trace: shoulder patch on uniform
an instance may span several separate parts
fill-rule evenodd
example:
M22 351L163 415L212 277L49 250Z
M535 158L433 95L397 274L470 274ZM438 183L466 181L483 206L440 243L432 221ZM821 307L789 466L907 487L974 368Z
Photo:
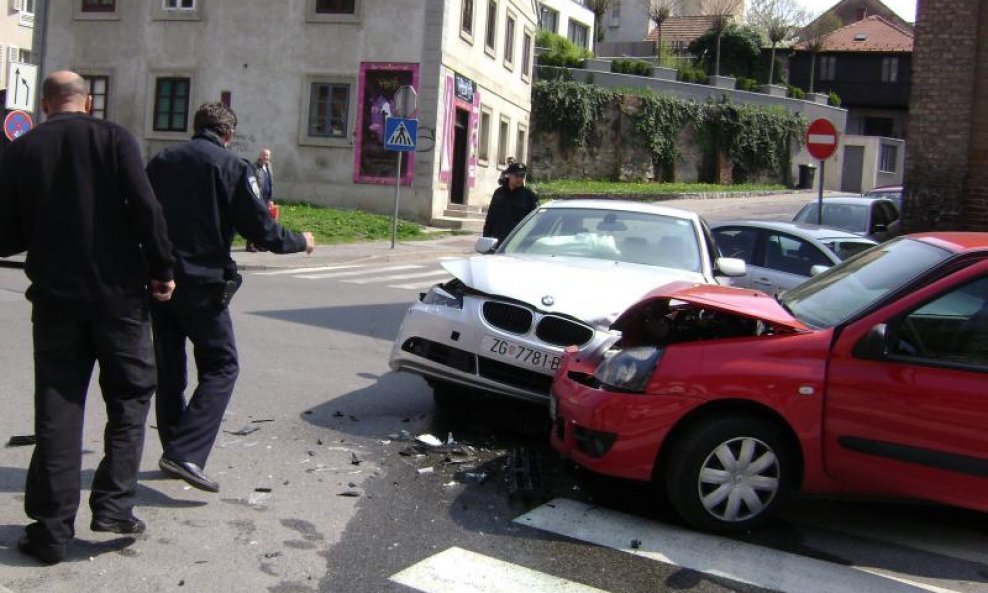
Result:
M260 193L260 189L259 184L256 177L253 173L248 173L246 177L247 189L254 199L261 200Z

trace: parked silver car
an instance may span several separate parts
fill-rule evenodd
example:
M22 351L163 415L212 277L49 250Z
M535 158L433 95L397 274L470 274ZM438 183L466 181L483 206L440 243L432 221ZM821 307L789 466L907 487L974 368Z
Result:
M746 275L730 279L733 286L757 289L771 294L795 287L817 272L876 245L875 241L843 230L810 224L789 222L740 220L711 223L715 239L722 255L742 259L746 262Z
M860 196L831 196L823 198L823 225L841 229L882 242L900 235L900 214L892 201L886 198L872 198ZM793 222L818 224L818 204L815 200L804 205L794 217Z
M609 327L618 315L652 289L674 281L727 284L726 276L743 276L745 265L742 260L719 257L707 224L695 213L642 203L607 200L572 200L545 203L521 222L494 253L444 262L442 266L456 278L431 288L407 312L391 351L390 368L422 375L432 385L437 403L445 403L459 396L464 387L496 394L547 403L552 377L566 348L573 345L583 352L593 352L615 338ZM486 253L495 239L479 238L477 250Z

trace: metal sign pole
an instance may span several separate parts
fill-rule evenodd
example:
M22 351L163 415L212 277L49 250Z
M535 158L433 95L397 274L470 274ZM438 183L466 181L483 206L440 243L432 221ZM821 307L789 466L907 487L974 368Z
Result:
M818 224L822 225L823 197L824 176L825 170L825 160L820 160L820 179L818 193Z
M396 181L394 203L394 211L392 224L391 243L391 249L395 248L398 219L399 202L401 178L402 151L397 151L397 158Z

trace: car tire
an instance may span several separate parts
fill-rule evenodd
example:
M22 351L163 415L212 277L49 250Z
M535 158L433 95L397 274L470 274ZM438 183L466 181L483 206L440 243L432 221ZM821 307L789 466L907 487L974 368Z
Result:
M795 458L786 439L779 428L768 420L751 417L713 417L689 428L673 446L663 475L669 500L675 510L692 527L705 531L728 533L750 530L766 521L783 503L791 487L795 470ZM733 473L726 470L733 465L735 469Z
M433 399L436 407L442 409L456 408L465 406L472 398L472 393L470 389L456 384L438 380L428 382L433 391Z

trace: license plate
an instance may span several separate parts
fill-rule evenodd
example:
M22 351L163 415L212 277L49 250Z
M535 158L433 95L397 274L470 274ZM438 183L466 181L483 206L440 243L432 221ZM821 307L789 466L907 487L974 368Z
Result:
M492 336L484 336L482 343L483 351L502 359L508 359L519 365L540 369L555 371L560 365L560 356L552 353L532 348L513 342Z

